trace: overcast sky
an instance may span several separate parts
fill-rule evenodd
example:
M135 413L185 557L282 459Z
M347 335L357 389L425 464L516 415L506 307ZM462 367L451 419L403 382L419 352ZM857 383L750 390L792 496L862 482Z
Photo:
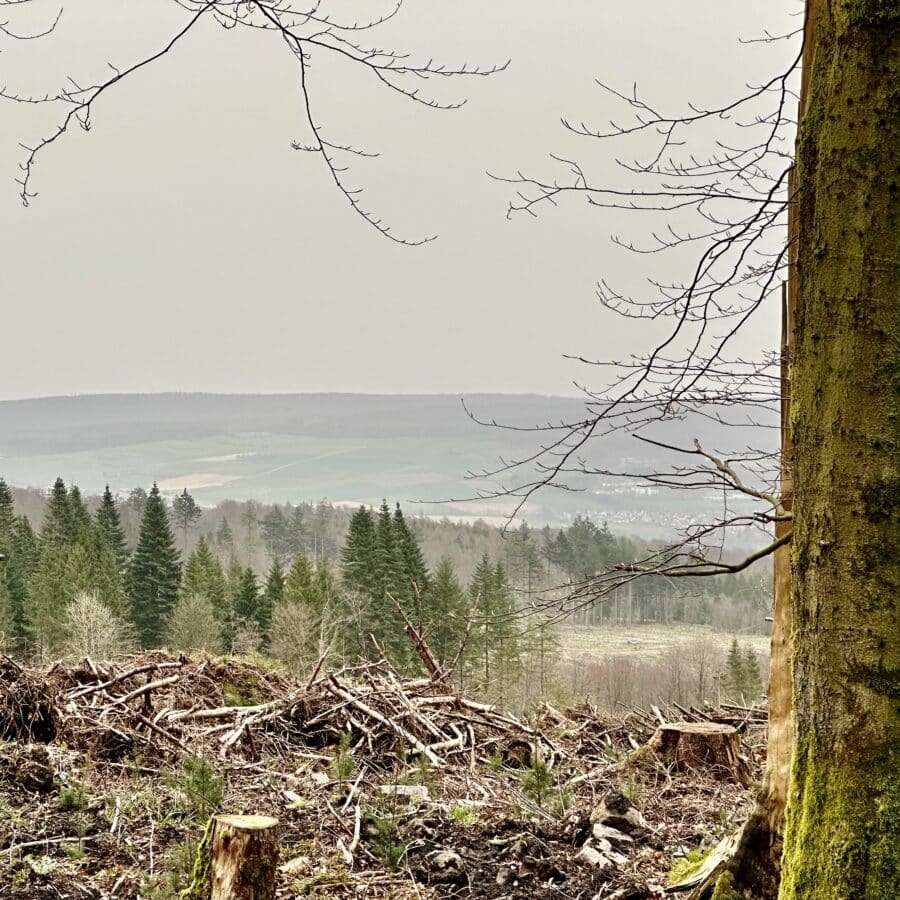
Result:
M384 90L371 77L321 53L314 55L310 92L318 119L332 139L380 152L380 158L355 161L349 180L366 191L364 203L405 236L439 235L423 248L396 247L352 212L316 156L291 150L291 140L306 140L294 59L274 36L205 24L159 62L121 83L96 103L91 133L71 131L41 156L33 184L41 194L23 210L14 181L26 144L53 128L49 110L0 102L0 201L2 328L0 398L116 391L573 392L572 382L586 375L562 353L601 357L639 349L641 334L602 310L594 298L594 284L602 276L621 289L637 291L650 260L631 257L610 243L610 233L640 236L652 223L624 212L589 210L578 197L534 217L505 218L512 187L489 180L484 172L559 175L548 153L577 154L604 181L623 178L593 143L564 134L559 117L602 123L625 115L593 82L597 76L628 91L633 82L660 106L683 110L688 99L708 105L773 72L791 48L739 44L739 38L779 30L788 20L784 2L552 2L528 0L407 0L400 16L365 41L407 50L417 59L489 64L511 59L508 70L490 78L440 83L440 97L468 97L465 108L447 113L423 109ZM93 0L67 5L55 35L39 41L0 43L0 84L35 95L56 89L65 73L82 81L103 77L107 61L121 68L164 43L189 16L172 1L134 0L126 4ZM775 313L761 316L743 340L746 351L777 345ZM54 16L53 0L35 0L44 21ZM3 17L16 25L18 12L8 8Z

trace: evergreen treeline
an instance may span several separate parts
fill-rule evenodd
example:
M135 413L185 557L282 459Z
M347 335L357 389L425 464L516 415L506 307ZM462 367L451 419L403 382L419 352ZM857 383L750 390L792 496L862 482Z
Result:
M645 552L647 545L619 537L587 518L578 518L567 528L535 531L525 525L503 538L495 528L406 519L399 505L346 511L324 504L262 507L254 503L228 503L203 511L186 489L168 504L156 485L148 492L138 487L120 501L108 490L87 502L75 485L68 487L60 477L37 508L38 530L21 508L28 506L0 478L0 552L8 558L0 570L0 632L6 645L43 659L83 652L84 635L107 634L106 645L91 636L90 651L98 656L137 647L247 653L263 651L299 671L309 671L322 659L331 664L386 656L402 672L417 672L422 664L407 633L408 623L424 637L441 666L455 664L456 677L468 688L502 696L523 686L530 696L545 691L553 679L557 646L552 627L535 614L524 616L520 610L568 579L574 581ZM722 608L738 610L742 618L764 615L752 576L698 580L678 592L661 579L645 578L579 616L585 623L710 622ZM737 674L729 675L729 694L737 698L753 690L751 672L740 684ZM740 630L744 622L723 622L731 630Z
M517 689L531 671L550 672L555 644L545 622L538 623L539 642L531 641L534 621L522 623L508 573L509 561L482 556L467 586L446 557L430 572L417 537L398 504L392 511L385 500L378 510L362 506L352 516L337 560L323 552L311 558L305 519L301 508L260 510L246 504L239 525L250 543L256 535L265 545L270 561L263 577L243 557L228 518L222 518L212 534L192 535L202 514L186 490L169 505L155 483L149 493L135 489L120 505L108 488L91 513L78 489L58 478L47 497L38 534L25 515L18 515L9 486L0 478L0 551L7 556L0 580L0 631L7 645L42 659L86 653L109 655L138 647L244 653L264 652L305 673L324 660L331 664L386 657L402 673L422 670L410 632L421 633L440 666L453 667L459 682L499 697ZM122 521L125 511L139 513L140 522L132 550Z

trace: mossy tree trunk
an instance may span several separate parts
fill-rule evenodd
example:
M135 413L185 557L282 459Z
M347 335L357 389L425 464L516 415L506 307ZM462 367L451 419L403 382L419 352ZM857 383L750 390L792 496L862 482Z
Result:
M784 900L892 900L900 894L900 330L900 0L822 0L816 8L817 39L798 151L798 288L792 387L792 429L795 448L795 518L792 546L795 742L780 896Z

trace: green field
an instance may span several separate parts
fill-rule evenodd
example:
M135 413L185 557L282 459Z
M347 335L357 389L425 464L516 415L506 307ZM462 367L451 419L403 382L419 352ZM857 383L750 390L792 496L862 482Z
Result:
M45 488L59 475L89 494L101 492L107 483L118 494L125 494L138 484L147 487L154 481L170 496L188 489L201 505L212 506L226 499L268 503L329 501L335 504L379 504L382 498L401 501L413 513L503 524L515 505L509 498L446 502L479 495L477 490L491 485L466 479L467 472L493 467L499 458L510 458L510 445L490 440L455 437L316 437L262 433L233 434L153 441L50 454L8 455L0 459L0 475L15 486ZM531 500L523 516L534 526L563 524L578 514L589 515L597 521L609 520L613 530L649 538L671 534L671 513L694 512L701 517L708 503L697 493L675 499L667 495L648 496L543 490Z

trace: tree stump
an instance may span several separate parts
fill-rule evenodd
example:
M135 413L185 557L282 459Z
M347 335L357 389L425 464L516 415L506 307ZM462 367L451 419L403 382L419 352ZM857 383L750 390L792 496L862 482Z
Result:
M276 892L276 877L279 847L278 842L278 819L266 816L244 815L218 815L213 818L209 835L209 858L207 889L204 893L212 900L273 900Z
M740 736L733 726L710 722L681 722L666 723L659 727L647 747L661 757L672 762L679 771L698 770L713 770L746 785L750 782L750 769L748 761L741 753Z

